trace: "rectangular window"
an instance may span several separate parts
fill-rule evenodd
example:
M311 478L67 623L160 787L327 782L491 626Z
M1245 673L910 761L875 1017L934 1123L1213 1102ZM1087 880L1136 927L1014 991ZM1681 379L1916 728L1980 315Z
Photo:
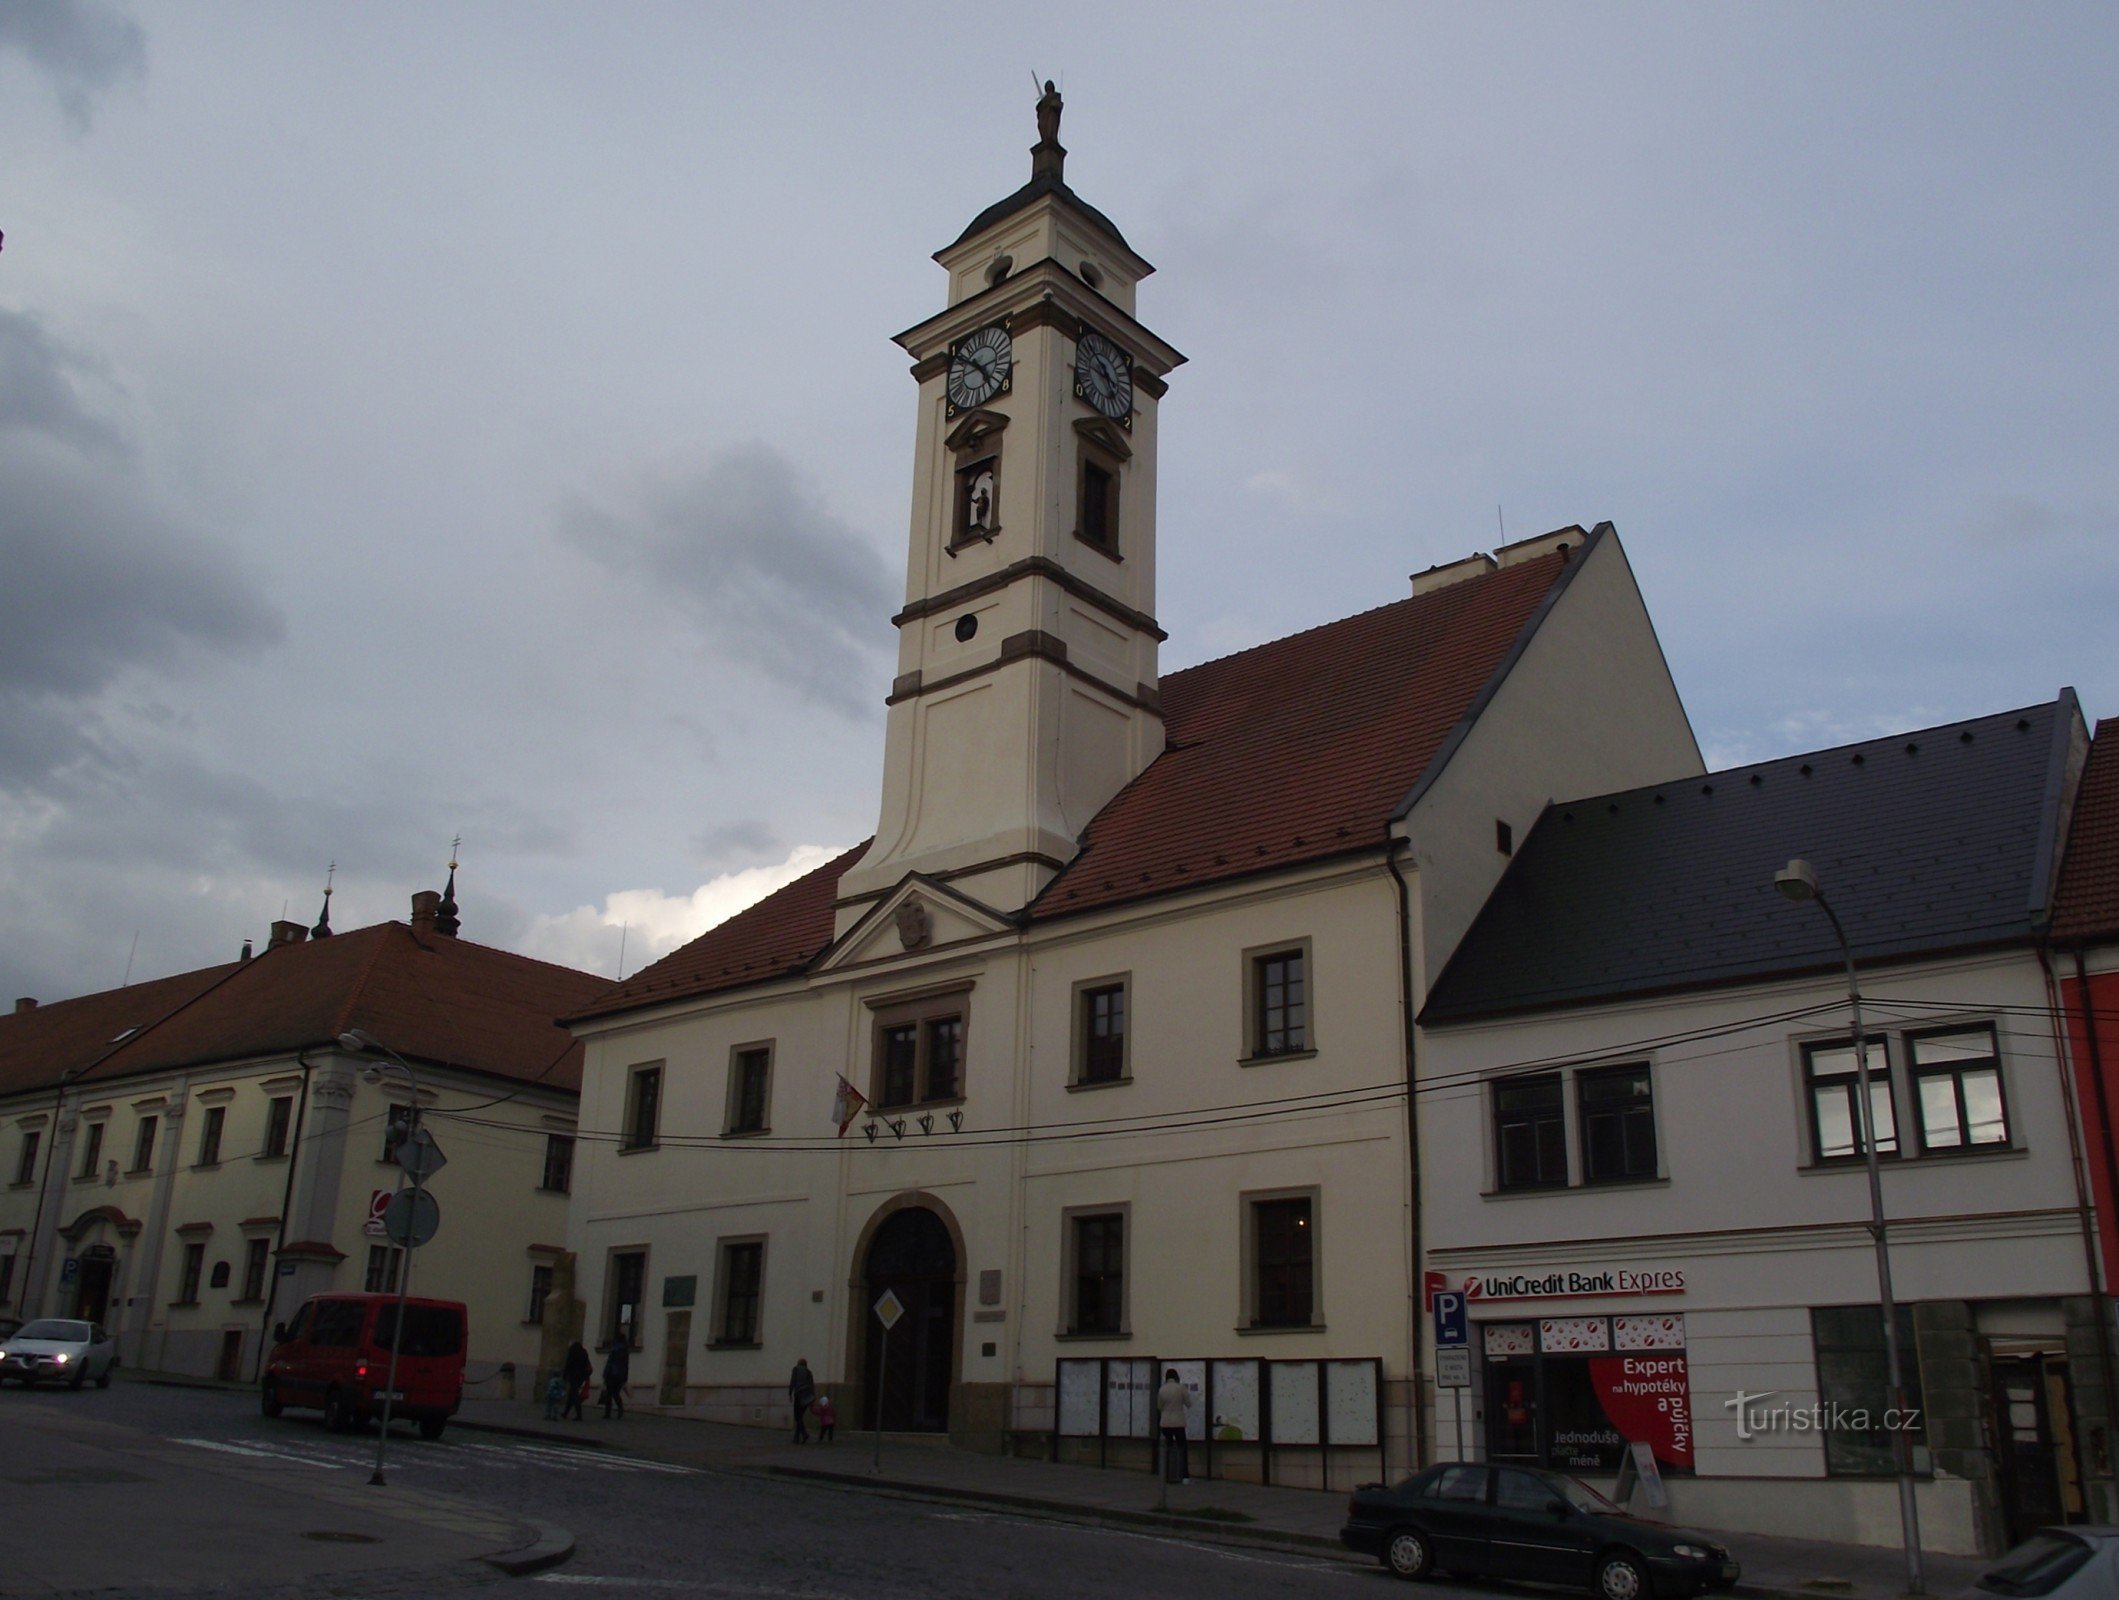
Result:
M78 1176L82 1179L92 1179L99 1170L104 1126L101 1122L86 1124L82 1130L83 1150Z
M966 1031L961 992L937 1002L894 1007L877 1017L872 1103L878 1111L960 1099L964 1096Z
M540 1186L542 1190L561 1193L570 1192L572 1164L575 1140L569 1135L547 1134L543 1171Z
M413 1108L409 1104L391 1103L385 1114L381 1148L378 1161L394 1164L398 1159L401 1145L412 1131Z
M1106 466L1088 458L1085 452L1082 463L1078 515L1079 536L1082 540L1106 555L1116 556L1118 552L1119 512L1118 498L1119 480L1117 473Z
M1827 1475L1890 1476L1898 1472L1897 1431L1911 1431L1913 1470L1924 1475L1931 1472L1912 1307L1900 1304L1895 1310L1905 1396L1902 1410L1889 1392L1888 1365L1879 1307L1873 1305L1814 1309L1812 1315L1818 1374L1818 1393L1825 1424L1822 1428Z
M1582 1071L1576 1079L1584 1183L1653 1179L1657 1174L1657 1154L1650 1069L1644 1064Z
M265 1293L272 1240L259 1237L247 1240L242 1290L242 1298L246 1301L262 1301Z
M225 1107L221 1106L205 1107L196 1164L200 1166L209 1166L217 1164L220 1158L221 1139L225 1121Z
M623 1336L632 1349L640 1348L639 1320L642 1309L647 1255L645 1251L622 1251L611 1254L602 1343L609 1345Z
M1995 1034L1991 1025L1974 1028L1907 1036L1914 1101L1918 1111L1922 1150L1946 1151L2008 1147L2009 1134Z
M642 1150L656 1148L659 1131L659 1108L662 1068L658 1065L634 1067L630 1076L624 1131L620 1148L626 1150Z
M379 1244L368 1247L364 1282L365 1291L372 1293L392 1293L397 1290L399 1269L404 1253L403 1249L392 1245Z
M1493 1109L1496 1146L1496 1187L1502 1191L1566 1186L1568 1180L1562 1074L1552 1072L1499 1079L1493 1084Z
M1299 948L1253 957L1253 1026L1252 1055L1261 1057L1300 1052L1308 1049L1305 952Z
M6 1304L11 1302L12 1279L15 1266L15 1255L11 1252L0 1256L0 1304Z
M720 1309L716 1324L718 1344L726 1345L757 1345L760 1341L763 1242L759 1241L723 1242L720 1265Z
M292 1096L277 1096L269 1099L267 1125L261 1155L268 1158L285 1156L288 1152L294 1102Z
M158 1117L146 1116L139 1119L136 1130L135 1148L130 1171L134 1173L144 1173L152 1170L158 1129Z
M1081 990L1079 997L1079 1018L1080 1042L1076 1081L1083 1083L1113 1083L1127 1077L1127 992L1124 983L1111 983Z
M37 1160L41 1139L41 1130L26 1130L23 1135L15 1181L16 1185L29 1185L35 1181Z
M1074 1273L1070 1332L1080 1334L1118 1334L1124 1327L1124 1214L1106 1213L1072 1217Z
M184 1245L177 1304L197 1305L204 1269L206 1246L203 1241L188 1241Z
M726 1133L764 1133L768 1128L769 1089L772 1052L768 1045L738 1049L734 1054L731 1067L730 1097Z
M1312 1324L1314 1308L1314 1236L1312 1199L1305 1197L1252 1201L1255 1307L1251 1325L1259 1327L1298 1327Z
M533 1325L542 1325L545 1317L545 1309L554 1281L554 1268L547 1264L537 1264L532 1267L526 1322Z
M1858 1096L1858 1066L1852 1042L1805 1045L1803 1059L1815 1159L1821 1162L1864 1159ZM1871 1111L1879 1157L1896 1157L1899 1153L1892 1082L1885 1040L1872 1036L1867 1045Z

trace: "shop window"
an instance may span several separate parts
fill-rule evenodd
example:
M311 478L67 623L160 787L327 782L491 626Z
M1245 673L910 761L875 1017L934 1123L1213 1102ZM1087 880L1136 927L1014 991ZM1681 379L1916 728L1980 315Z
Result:
M82 1180L92 1179L98 1174L105 1125L101 1121L84 1125L82 1132L82 1157L77 1176Z
M1976 1028L1907 1035L1914 1104L1918 1112L1921 1148L1928 1152L2007 1148L2009 1133L1995 1034L1991 1025Z
M205 1244L201 1241L189 1241L184 1244L179 1279L179 1290L175 1303L181 1305L194 1305L198 1303L205 1262Z
M1681 1314L1549 1318L1534 1322L1484 1324L1478 1331L1483 1356L1487 1453L1490 1459L1571 1472L1599 1474L1617 1471L1630 1443L1648 1443L1662 1472L1684 1474L1694 1468L1689 1379Z
M1911 1306L1896 1306L1896 1324L1905 1394L1902 1408L1891 1396L1881 1310L1871 1305L1813 1309L1812 1316L1818 1375L1819 1419L1828 1476L1892 1476L1898 1472L1898 1434L1910 1433L1913 1471L1925 1475L1933 1470L1926 1439L1925 1413Z
M1852 1041L1806 1045L1803 1051L1806 1097L1810 1112L1813 1155L1818 1162L1865 1159L1858 1100L1859 1069ZM1867 1044L1871 1113L1878 1157L1897 1157L1899 1151L1889 1057L1884 1038L1872 1037Z
M725 1132L729 1134L754 1134L768 1131L772 1049L769 1044L737 1048L732 1057Z
M1068 1332L1080 1335L1119 1335L1125 1327L1125 1215L1121 1210L1069 1214L1069 1259Z
M293 1102L292 1096L274 1096L268 1103L267 1125L261 1155L266 1158L281 1157L287 1155L292 1122Z
M1257 1199L1249 1202L1251 1283L1252 1299L1250 1326L1261 1328L1312 1326L1315 1319L1316 1237L1314 1196Z
M1557 1072L1497 1079L1493 1085L1493 1108L1496 1161L1496 1187L1502 1191L1566 1186L1568 1180L1562 1075Z
M225 1124L226 1107L218 1105L205 1107L196 1163L199 1167L211 1166L219 1163L222 1138Z
M762 1340L762 1272L765 1243L762 1239L724 1240L720 1247L716 1294L715 1343L720 1346L756 1347Z
M554 1268L548 1264L532 1264L529 1298L525 1322L531 1325L542 1325L545 1319L545 1311L554 1283Z
M871 1103L880 1111L961 1099L964 1095L967 996L962 989L923 1001L900 1004L877 1011Z
M258 1302L264 1299L268 1276L272 1240L260 1237L247 1240L241 1299L245 1301Z
M1650 1070L1646 1063L1582 1071L1575 1076L1584 1183L1646 1180L1657 1176L1657 1150Z
M547 1192L569 1193L571 1184L571 1171L575 1141L571 1135L547 1134L543 1170L539 1188Z
M136 1130L135 1148L130 1171L134 1173L145 1173L152 1170L158 1131L158 1118L150 1116L140 1117Z
M640 1348L640 1319L642 1311L647 1255L644 1250L613 1252L609 1258L602 1343L606 1346L618 1342L621 1337L636 1351Z
M642 1151L656 1148L659 1136L659 1110L663 1073L662 1064L634 1066L629 1075L623 1132L619 1149L623 1151Z
M1075 1083L1096 1084L1121 1082L1129 1076L1127 1004L1127 984L1123 981L1101 981L1077 990L1077 1026L1075 1060Z
M1253 954L1249 960L1249 1056L1255 1059L1302 1053L1311 1049L1306 945Z
M26 1186L35 1182L37 1158L41 1141L41 1130L34 1129L23 1132L15 1181L16 1186Z

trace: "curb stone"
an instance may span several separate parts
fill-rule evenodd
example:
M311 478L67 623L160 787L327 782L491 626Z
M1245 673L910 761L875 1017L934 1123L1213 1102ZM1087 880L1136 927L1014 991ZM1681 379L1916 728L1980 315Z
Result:
M551 1524L531 1523L535 1538L528 1544L476 1558L485 1564L511 1576L523 1576L546 1570L566 1562L575 1552L575 1537L571 1531Z

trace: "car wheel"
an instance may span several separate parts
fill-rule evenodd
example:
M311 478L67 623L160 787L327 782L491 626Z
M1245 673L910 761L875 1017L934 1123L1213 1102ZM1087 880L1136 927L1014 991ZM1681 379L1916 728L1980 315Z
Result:
M106 1368L95 1378L96 1386L100 1389L109 1389L112 1377L112 1368Z
M1652 1592L1646 1572L1639 1558L1627 1552L1616 1552L1603 1558L1597 1569L1596 1588L1603 1600L1648 1600Z
M261 1390L261 1407L263 1415L268 1418L278 1418L282 1413L285 1407L278 1394L276 1384L267 1379Z
M355 1424L353 1407L342 1392L335 1388L327 1393L324 1404L324 1420L327 1430L336 1433L351 1432Z
M1390 1535L1384 1554L1384 1563L1395 1576L1408 1580L1420 1580L1428 1575L1432 1560L1431 1548L1424 1535L1412 1529L1397 1529Z
M447 1419L437 1418L422 1418L417 1425L421 1438L432 1441L442 1437Z
M82 1388L87 1378L87 1373L85 1367L75 1370L69 1379L67 1385L69 1389L77 1391Z

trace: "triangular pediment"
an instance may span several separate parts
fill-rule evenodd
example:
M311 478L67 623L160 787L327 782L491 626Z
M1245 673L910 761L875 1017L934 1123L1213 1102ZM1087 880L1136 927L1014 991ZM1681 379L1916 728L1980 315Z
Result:
M904 958L987 939L1014 930L1014 920L924 874L910 873L853 925L817 967L826 972Z
M1120 461L1130 460L1133 453L1132 447L1121 430L1101 416L1078 419L1073 426L1081 439L1090 443Z
M1006 414L990 410L978 409L963 414L944 440L950 450L957 452L979 448L1007 427L1010 419Z

